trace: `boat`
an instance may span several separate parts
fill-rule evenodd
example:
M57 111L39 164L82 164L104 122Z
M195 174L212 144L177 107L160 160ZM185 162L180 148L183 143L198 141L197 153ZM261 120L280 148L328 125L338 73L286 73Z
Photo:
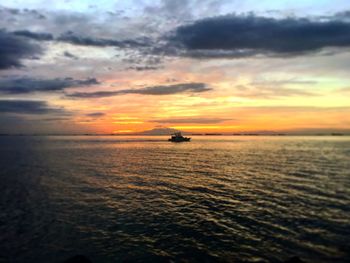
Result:
M191 139L190 137L186 137L182 136L181 132L177 132L173 134L172 133L171 138L168 139L168 141L175 142L181 142L190 141Z

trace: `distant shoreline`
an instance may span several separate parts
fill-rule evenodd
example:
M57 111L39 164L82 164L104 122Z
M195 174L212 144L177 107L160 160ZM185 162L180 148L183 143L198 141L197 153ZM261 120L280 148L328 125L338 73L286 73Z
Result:
M203 137L210 136L230 136L234 137L235 136L240 137L244 136L245 137L253 137L257 136L262 137L266 136L270 137L295 136L331 136L335 137L346 136L350 136L350 134L340 134L336 133L324 134L257 134L253 133L241 134L237 133L233 134L201 134L195 133L197 134L186 133L186 135L191 136L199 136ZM163 134L0 134L0 136L19 136L17 137L26 136L60 136L116 136L120 137L127 136L169 136L171 135Z

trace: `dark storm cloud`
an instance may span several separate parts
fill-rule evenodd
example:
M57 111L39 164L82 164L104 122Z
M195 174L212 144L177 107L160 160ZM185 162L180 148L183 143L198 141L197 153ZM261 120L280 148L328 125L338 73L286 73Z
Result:
M105 47L110 46L122 48L136 48L147 47L151 45L151 40L147 38L119 40L102 38L87 36L85 36L69 31L57 37L49 33L41 32L34 32L26 30L20 30L18 31L14 31L10 33L14 35L20 36L39 41L53 41L64 42L69 43L75 45L86 46Z
M144 71L157 70L161 68L162 67L152 66L134 66L126 68L129 70Z
M173 118L169 119L164 119L152 120L149 122L153 122L165 124L167 123L170 124L182 124L187 123L206 124L216 124L231 120L233 119L214 118Z
M350 10L346 10L346 11L336 13L334 16L342 19L346 19L350 18Z
M69 94L66 94L67 97L78 98L95 98L110 97L125 94L127 93L120 91L100 91L98 92L87 93L85 92L77 92Z
M42 54L42 49L40 46L27 41L25 38L17 36L13 34L0 30L0 69L7 69L15 67L21 67L22 65L21 60L24 59L33 58L37 55Z
M123 48L134 47L139 47L148 46L149 44L149 39L146 38L138 40L133 40L131 39L118 41L120 40L108 39L98 38L83 36L76 34L73 32L66 32L58 37L55 41L60 41L65 42L76 45L89 46L93 46L102 47L111 46Z
M0 113L6 113L27 114L42 114L55 113L59 113L63 112L63 110L59 108L53 108L48 106L47 102L43 101L35 100L0 100Z
M190 56L199 58L222 57L242 57L260 54L267 55L295 55L317 51L327 47L350 47L350 23L340 19L333 18L325 21L302 18L291 18L279 19L254 16L255 15L243 16L228 15L204 19L196 21L191 24L181 26L176 29L171 36L167 37L169 44L165 47L165 51L174 52L174 46L178 50L184 50L182 55Z
M67 121L71 120L71 118L65 117L55 117L51 118L46 118L40 119L37 121L46 122L58 122Z
M32 78L28 77L13 78L9 77L10 78L4 78L0 79L0 93L13 94L19 94L37 92L60 91L66 88L74 87L96 85L100 83L94 78L83 80L77 80L70 78L43 79Z
M46 41L53 40L54 38L52 34L48 33L41 33L33 32L26 30L22 30L18 31L15 31L11 33L18 36L21 36L29 38L36 40L42 40Z
M187 51L182 51L177 53L177 55L182 56L184 56L199 59L205 59L236 58L241 58L253 56L257 55L260 53L256 50L185 50Z
M100 117L105 116L105 113L101 112L96 112L92 113L86 114L86 116L96 118Z
M11 15L15 17L21 16L26 15L24 16L29 16L35 19L44 19L46 18L43 14L38 11L34 9L29 9L25 8L23 9L9 8L1 6L0 7L0 14L5 17L10 14Z
M82 92L78 92L66 95L69 97L84 98L94 98L107 97L127 94L131 94L154 95L170 95L187 92L198 93L209 91L212 89L208 87L203 83L181 83L183 84L167 85L153 86L147 87L140 89L128 89L116 91L104 91L89 93Z

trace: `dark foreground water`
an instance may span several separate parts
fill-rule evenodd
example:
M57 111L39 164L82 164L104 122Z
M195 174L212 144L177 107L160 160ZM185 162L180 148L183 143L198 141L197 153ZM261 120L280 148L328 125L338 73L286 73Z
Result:
M154 262L171 260L193 262L233 262L265 260L271 262L278 262L295 255L310 262L350 262L350 137L194 137L192 143L168 143L165 137L12 137L2 136L0 142L0 262L60 262L75 254L83 254L95 262Z

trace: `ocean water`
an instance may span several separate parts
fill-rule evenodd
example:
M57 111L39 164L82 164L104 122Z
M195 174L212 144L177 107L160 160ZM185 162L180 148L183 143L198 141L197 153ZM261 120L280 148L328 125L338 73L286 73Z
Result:
M70 136L1 136L0 143L0 262L61 262L70 257L79 254L84 255L94 262L189 262L251 262L262 260L269 262L279 262L296 255L308 262L350 262L350 137L290 137L238 136L194 137L190 143L169 143L166 137Z

